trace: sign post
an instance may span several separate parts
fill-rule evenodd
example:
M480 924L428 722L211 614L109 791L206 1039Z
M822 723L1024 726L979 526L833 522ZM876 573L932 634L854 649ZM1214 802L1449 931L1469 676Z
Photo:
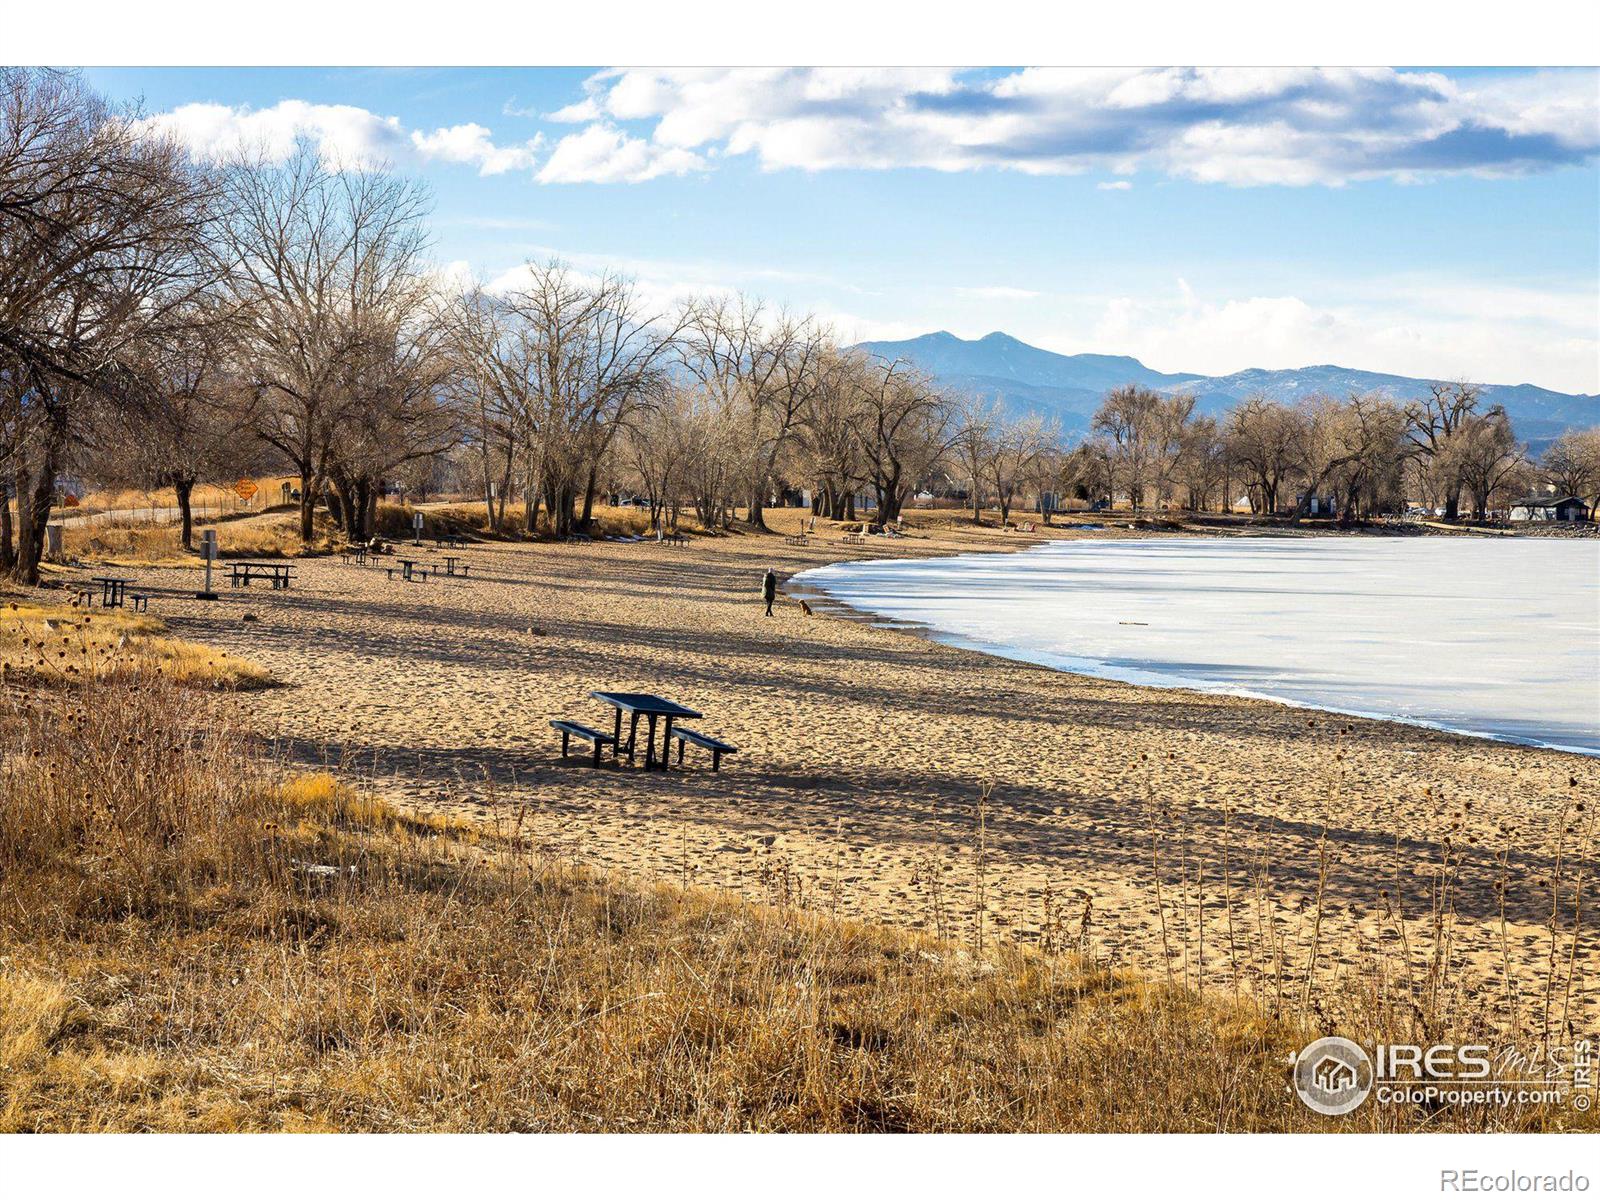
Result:
M240 478L234 486L234 492L249 506L258 491L258 486L253 479L246 478Z
M212 566L217 554L217 541L215 529L207 529L202 532L201 550L204 561L205 583L203 592L196 593L196 599L209 600L216 600L220 598L212 589Z
M420 541L424 522L424 518L422 512L415 512L413 518L414 540L414 545L420 546Z

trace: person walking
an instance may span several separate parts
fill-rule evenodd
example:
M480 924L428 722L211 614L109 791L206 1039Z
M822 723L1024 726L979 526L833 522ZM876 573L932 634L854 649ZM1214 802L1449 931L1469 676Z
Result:
M762 583L762 594L765 604L765 615L769 617L773 616L773 606L775 599L777 584L777 577L773 569L769 567L766 571Z

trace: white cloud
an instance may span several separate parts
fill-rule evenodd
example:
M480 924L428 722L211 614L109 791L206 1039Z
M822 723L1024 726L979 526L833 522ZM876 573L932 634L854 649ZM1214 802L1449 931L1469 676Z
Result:
M753 155L765 169L922 168L950 171L996 168L1035 174L1067 174L1099 169L1127 175L1142 170L1234 186L1338 184L1365 178L1424 179L1455 173L1506 174L1592 161L1600 149L1600 108L1595 71L1575 70L1489 76L1464 82L1433 72L1380 69L1030 69L1006 73L916 69L737 69L611 69L586 79L584 98L552 115L553 120L589 123L582 146L607 163L617 155L650 163L671 149L699 155ZM649 178L635 170L590 169L573 178ZM650 123L647 144L605 123Z
M473 122L429 131L407 130L397 116L383 116L357 106L318 104L290 98L267 108L203 103L188 104L138 121L138 127L174 137L198 157L218 161L244 152L280 162L290 156L298 138L308 138L330 164L355 168L405 165L414 161L438 161L475 166L482 176L532 168L543 137L503 146L494 144L490 130Z
M478 166L480 175L491 176L514 170L531 169L543 140L542 135L519 144L497 146L493 143L490 130L474 122L436 130L431 135L414 130L411 135L413 146L423 158Z
M591 124L581 131L561 138L536 176L543 183L589 183L640 182L666 175L680 175L706 167L701 156L684 149L662 146L629 136L613 125Z
M1101 182L1096 185L1098 190L1107 191L1125 191L1130 190L1133 186L1131 182L1126 180L1120 180L1109 182Z
M355 106L315 104L299 100L285 100L267 109L194 102L138 121L138 127L174 137L197 157L218 160L241 153L258 154L279 162L291 155L297 138L310 138L328 161L356 167L381 165L406 154L409 143L398 118L384 117Z
M1085 338L1075 346L1051 345L1064 351L1094 350L1130 354L1159 369L1222 375L1250 367L1281 369L1328 363L1410 376L1438 378L1465 377L1488 383L1534 383L1563 390L1592 393L1600 388L1600 365L1596 361L1594 315L1599 298L1593 288L1568 291L1482 285L1460 280L1365 280L1344 297L1316 303L1295 295L1206 296L1180 279L1170 295L1105 299ZM1060 319L1055 321L1052 342L1059 342Z

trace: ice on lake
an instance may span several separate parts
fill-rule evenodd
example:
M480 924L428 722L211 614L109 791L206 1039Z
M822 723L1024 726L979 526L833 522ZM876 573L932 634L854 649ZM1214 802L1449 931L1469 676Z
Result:
M1252 695L1345 713L1392 718L1470 733L1600 754L1600 540L1468 537L1408 538L1198 538L1053 542L1015 554L978 554L938 559L839 563L803 573L799 581L863 612L920 624L939 639L1013 658L1135 683Z

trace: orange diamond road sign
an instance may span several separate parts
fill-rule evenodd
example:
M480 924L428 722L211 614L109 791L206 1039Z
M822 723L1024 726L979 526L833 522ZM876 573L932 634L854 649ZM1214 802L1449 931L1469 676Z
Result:
M247 501L257 493L259 487L252 479L240 479L235 485L234 491L243 499Z

